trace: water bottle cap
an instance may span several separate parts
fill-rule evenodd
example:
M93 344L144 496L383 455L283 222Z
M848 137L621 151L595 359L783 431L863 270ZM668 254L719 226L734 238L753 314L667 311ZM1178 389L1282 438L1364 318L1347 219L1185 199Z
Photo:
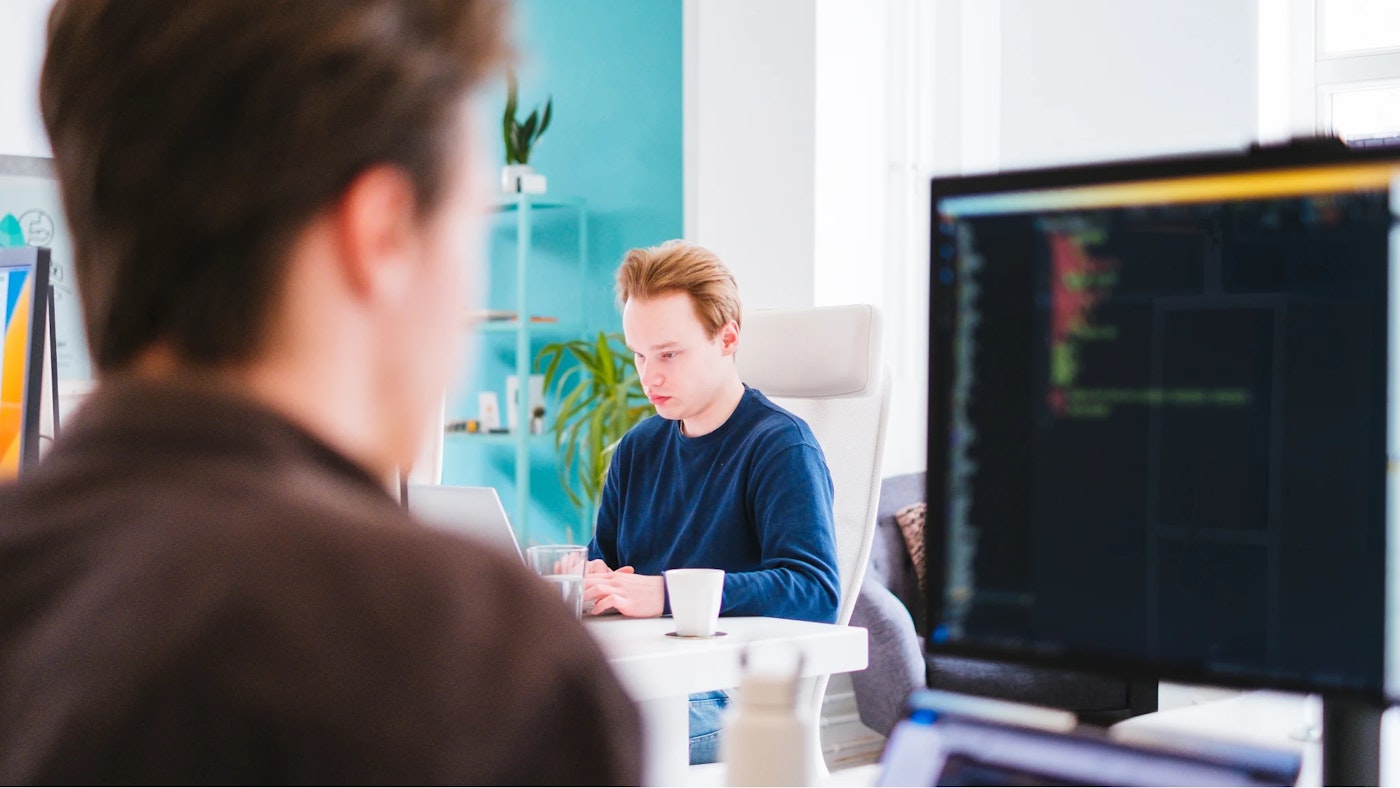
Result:
M745 671L741 683L741 694L742 702L765 706L793 707L797 699L798 678L801 674L804 660L801 651L790 648L750 648L741 653L741 663Z
M750 673L744 677L741 683L740 699L742 703L774 707L794 707L797 699L797 682L795 676L769 673Z

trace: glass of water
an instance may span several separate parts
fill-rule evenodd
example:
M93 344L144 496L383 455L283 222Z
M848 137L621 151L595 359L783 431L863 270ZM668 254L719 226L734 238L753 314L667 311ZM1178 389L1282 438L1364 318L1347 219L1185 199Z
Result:
M587 562L587 547L575 545L538 545L527 548L527 564L545 580L557 588L565 605L577 619L582 617L584 576Z

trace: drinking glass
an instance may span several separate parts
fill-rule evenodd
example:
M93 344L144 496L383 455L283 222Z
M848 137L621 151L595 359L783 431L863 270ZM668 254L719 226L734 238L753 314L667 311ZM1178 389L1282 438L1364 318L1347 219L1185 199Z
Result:
M577 619L582 617L584 575L587 562L587 547L577 545L537 545L527 548L527 564L545 580L557 588L565 605Z

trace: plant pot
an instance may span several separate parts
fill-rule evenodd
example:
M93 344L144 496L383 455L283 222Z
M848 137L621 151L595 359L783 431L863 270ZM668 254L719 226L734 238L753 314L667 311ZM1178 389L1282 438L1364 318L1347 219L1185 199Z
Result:
M545 193L547 185L545 176L534 171L533 167L527 164L509 164L502 167L501 183L503 191L507 193L517 193L540 194Z

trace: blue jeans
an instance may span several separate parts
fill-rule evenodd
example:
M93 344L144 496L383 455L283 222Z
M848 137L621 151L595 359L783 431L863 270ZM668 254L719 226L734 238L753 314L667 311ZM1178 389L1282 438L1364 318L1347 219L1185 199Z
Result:
M715 763L718 759L718 747L724 713L729 705L729 697L725 692L717 690L689 695L689 730L690 764Z

